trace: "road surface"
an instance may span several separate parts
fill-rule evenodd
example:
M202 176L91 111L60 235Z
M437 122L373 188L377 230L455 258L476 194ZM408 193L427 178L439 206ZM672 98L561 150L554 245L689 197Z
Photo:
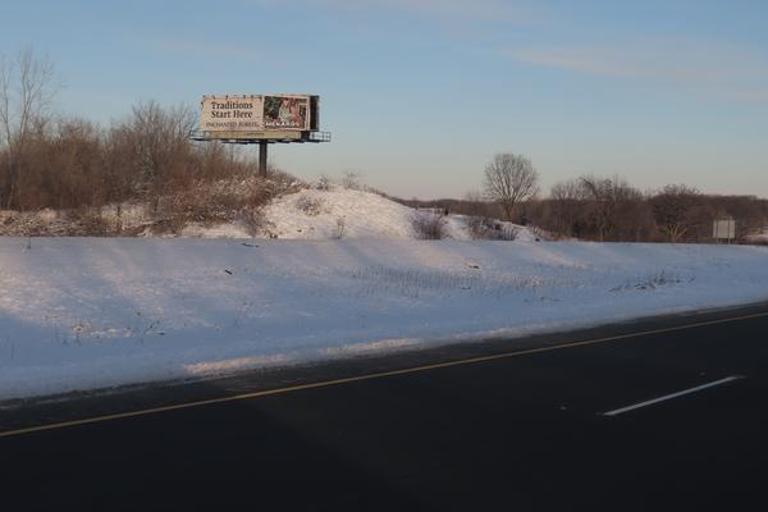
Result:
M768 305L695 316L675 317L516 341L498 341L299 370L279 376L256 373L235 379L143 389L0 409L0 504L3 510L635 510L765 509L768 461Z

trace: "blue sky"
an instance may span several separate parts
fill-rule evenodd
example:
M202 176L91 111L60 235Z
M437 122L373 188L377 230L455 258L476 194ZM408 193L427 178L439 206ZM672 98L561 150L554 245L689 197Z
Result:
M553 182L587 173L623 176L644 191L670 183L688 183L706 192L768 195L768 2L761 0L530 1L516 0L233 0L223 3L197 1L1 1L0 6L0 52L11 55L28 44L51 57L65 86L58 97L58 110L106 123L129 112L131 105L142 99L197 105L203 93L305 92L322 95L322 128L334 132L332 144L272 147L273 162L303 179L357 170L369 184L404 197L460 196L481 186L483 167L495 152L508 151L528 155L540 172L545 193Z

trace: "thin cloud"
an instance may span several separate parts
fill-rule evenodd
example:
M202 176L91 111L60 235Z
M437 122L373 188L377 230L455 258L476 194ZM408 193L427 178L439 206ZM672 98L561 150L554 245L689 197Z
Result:
M260 61L261 57L260 53L252 48L237 45L203 42L196 40L191 40L175 38L167 38L158 40L152 42L153 47L162 51L168 52L220 58L229 58L253 61Z
M725 95L762 100L768 85L768 58L749 49L698 41L670 40L658 40L626 43L609 46L587 45L574 45L551 47L533 47L508 50L504 53L521 63L540 67L563 70L581 74L622 79L637 79L689 88L714 90Z
M515 3L495 0L477 0L473 1L459 0L396 0L392 1L376 0L358 0L353 3L366 4L378 7L388 7L423 15L465 19L486 20L496 20L500 19L525 21L532 16L531 9ZM348 0L335 0L344 2L349 4Z
M708 74L706 69L681 67L677 65L660 62L656 57L640 54L631 55L625 52L612 49L592 48L569 48L526 49L510 52L513 57L523 63L593 75L622 78L654 77L659 78L705 78Z
M732 99L748 103L763 103L768 104L768 86L762 89L742 90L733 91L730 96Z
M403 12L430 18L449 20L500 21L527 23L541 18L541 7L525 0L297 0L290 5L302 4L309 6L341 10L352 13L364 14L373 12L390 11ZM259 0L261 4L277 5L282 3L278 0Z

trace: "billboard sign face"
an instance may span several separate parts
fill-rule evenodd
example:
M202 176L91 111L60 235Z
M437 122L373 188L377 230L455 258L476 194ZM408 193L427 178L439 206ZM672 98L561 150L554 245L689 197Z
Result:
M299 95L273 95L269 96L254 95L250 96L203 96L200 122L200 130L207 132L226 132L235 133L281 131L307 131L311 129L311 111L310 107L311 97Z

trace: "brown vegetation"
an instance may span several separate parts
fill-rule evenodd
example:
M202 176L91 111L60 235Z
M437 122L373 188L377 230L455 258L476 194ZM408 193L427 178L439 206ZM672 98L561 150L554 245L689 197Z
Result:
M445 218L441 213L430 210L418 210L414 212L412 220L412 227L417 238L425 240L439 240L445 237Z
M733 217L737 223L737 241L741 241L768 223L768 201L750 196L727 196L705 195L686 185L668 185L657 191L642 193L619 177L605 178L584 176L575 180L564 181L553 186L549 198L532 202L528 209L531 219L536 225L560 236L592 240L618 241L712 242L712 223L716 218Z
M147 205L157 229L176 232L189 222L213 223L247 219L248 226L262 225L257 212L273 197L295 186L296 180L273 170L269 179L258 178L255 165L239 148L213 143L195 143L188 138L195 123L195 111L185 106L165 108L153 101L138 103L127 117L105 129L83 119L60 119L52 115L49 108L55 92L55 77L52 65L47 59L36 57L31 50L24 50L12 61L0 60L0 210L6 210L0 233L67 234L73 230L87 234L125 233L122 228L122 205L130 203ZM59 212L44 222L43 216L31 213L47 209ZM114 209L116 220L102 220L104 209Z
M518 203L513 221L519 224L528 224L533 229L545 230L549 235L560 238L574 238L599 241L650 242L712 242L712 220L733 216L737 223L737 241L749 241L751 236L768 226L768 200L750 196L728 196L706 195L687 185L668 185L659 190L643 193L619 177L598 177L586 175L581 177L557 183L550 190L549 197ZM468 227L477 238L486 238L494 219L504 218L505 212L501 205L474 192L462 200L452 199L441 199L429 201L395 199L403 204L416 208L433 208L469 216Z

